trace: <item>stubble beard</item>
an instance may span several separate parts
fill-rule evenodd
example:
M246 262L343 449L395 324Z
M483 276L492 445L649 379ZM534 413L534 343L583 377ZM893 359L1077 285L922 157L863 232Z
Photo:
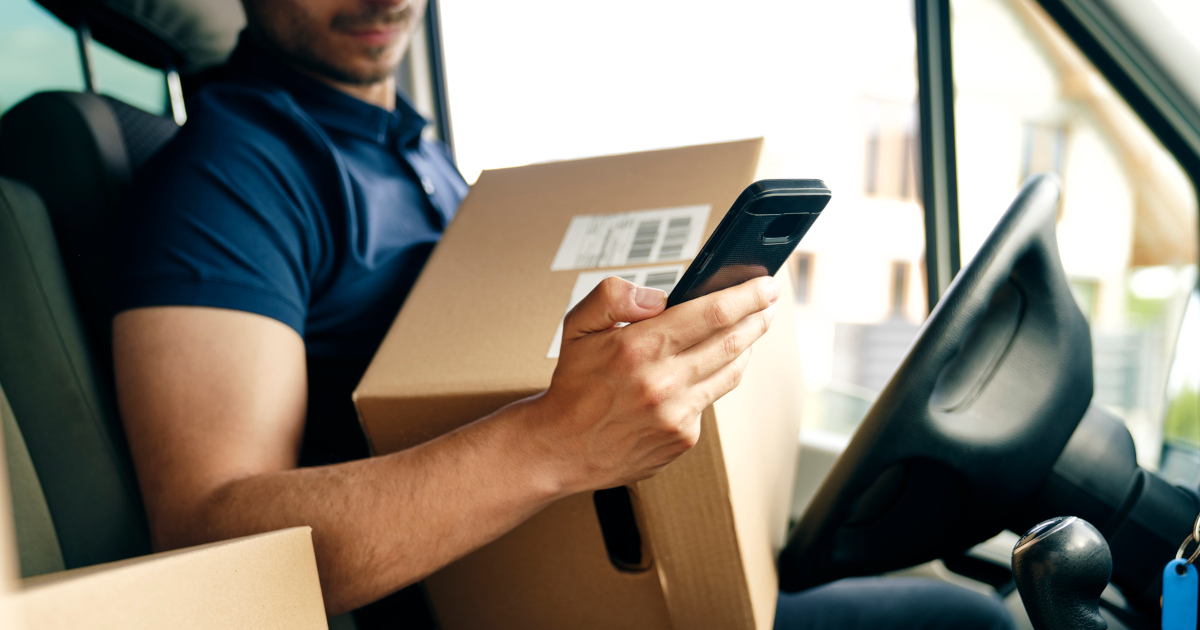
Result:
M304 70L339 83L358 86L369 86L385 80L396 73L403 57L402 51L407 47L417 16L411 3L398 13L375 9L356 15L337 15L329 27L335 33L365 26L382 25L401 25L401 32L396 41L390 45L370 47L365 50L366 56L380 64L372 63L366 68L356 68L351 63L339 64L321 51L322 34L312 20L301 8L290 2L283 2L275 5L282 14L276 17L285 25L281 32L272 33L260 25L272 23L260 16L258 31L260 38L264 39L289 61ZM394 59L383 61L388 55L394 55Z
M288 53L290 59L297 65L308 71L325 77L336 82L358 86L373 85L394 75L398 70L402 57L398 54L395 60L382 65L374 65L369 69L360 70L348 67L341 67L328 62L312 47L309 41ZM380 59L388 53L388 46L368 48L366 52L371 59Z

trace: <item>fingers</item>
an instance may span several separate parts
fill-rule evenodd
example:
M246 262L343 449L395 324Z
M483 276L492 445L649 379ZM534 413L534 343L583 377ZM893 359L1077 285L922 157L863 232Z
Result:
M741 381L753 351L749 348L735 359L719 369L697 385L697 387L707 399L706 407L733 390Z
M726 330L718 333L677 355L677 359L685 361L684 365L688 365L691 373L690 383L697 383L705 380L734 361L746 354L748 349L767 332L774 318L776 308L772 305L766 309L752 314Z
M575 340L590 333L609 329L621 322L636 322L658 315L665 307L667 295L661 290L640 286L614 276L605 279L569 312L564 320L563 341Z
M734 326L750 315L765 310L777 300L780 294L779 284L773 277L763 276L676 306L665 313L655 323L666 327L673 332L664 350L667 354L677 354L712 337L721 331Z

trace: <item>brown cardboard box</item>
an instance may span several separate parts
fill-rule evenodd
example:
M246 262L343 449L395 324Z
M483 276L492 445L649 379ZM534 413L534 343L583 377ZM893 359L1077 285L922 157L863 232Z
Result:
M9 597L18 619L27 629L56 630L151 628L167 630L213 630L233 628L323 629L327 626L309 526L290 529L26 579L22 588Z
M681 271L741 191L753 181L762 140L736 142L483 172L438 246L354 395L361 419L376 454L413 446L485 415L503 405L547 388L556 362L547 352L580 276L598 271L577 265L619 266L618 273L630 273L629 259L660 271L669 255L672 223L663 218L653 250L637 252L641 218L580 219L576 242L570 238L574 217L659 209L693 210L708 205L707 219L675 240L676 268ZM741 386L703 413L700 443L659 475L631 488L646 561L642 570L620 571L608 557L591 492L559 501L501 538L430 577L426 585L445 629L771 628L777 592L774 556L783 543L797 447L799 371L789 281L781 275L783 289L773 330L759 343ZM614 254L609 241L587 241L589 224L623 246Z
M327 629L310 527L299 527L232 540L19 580L3 434L0 430L0 630L99 630L103 629L220 630L243 628L292 630Z

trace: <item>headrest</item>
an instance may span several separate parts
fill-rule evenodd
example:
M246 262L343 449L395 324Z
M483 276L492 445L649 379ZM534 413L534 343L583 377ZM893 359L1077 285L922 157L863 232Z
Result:
M245 16L240 0L36 0L72 28L86 20L94 39L124 55L152 67L161 68L171 65L184 74L193 74L222 63L234 48L238 34L245 25Z

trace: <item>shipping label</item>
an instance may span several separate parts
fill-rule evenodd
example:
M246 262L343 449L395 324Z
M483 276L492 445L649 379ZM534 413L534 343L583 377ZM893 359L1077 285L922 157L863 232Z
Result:
M573 217L551 266L552 271L599 268L641 264L653 264L693 259L700 248L711 207L706 204L653 210L601 215L582 215Z

